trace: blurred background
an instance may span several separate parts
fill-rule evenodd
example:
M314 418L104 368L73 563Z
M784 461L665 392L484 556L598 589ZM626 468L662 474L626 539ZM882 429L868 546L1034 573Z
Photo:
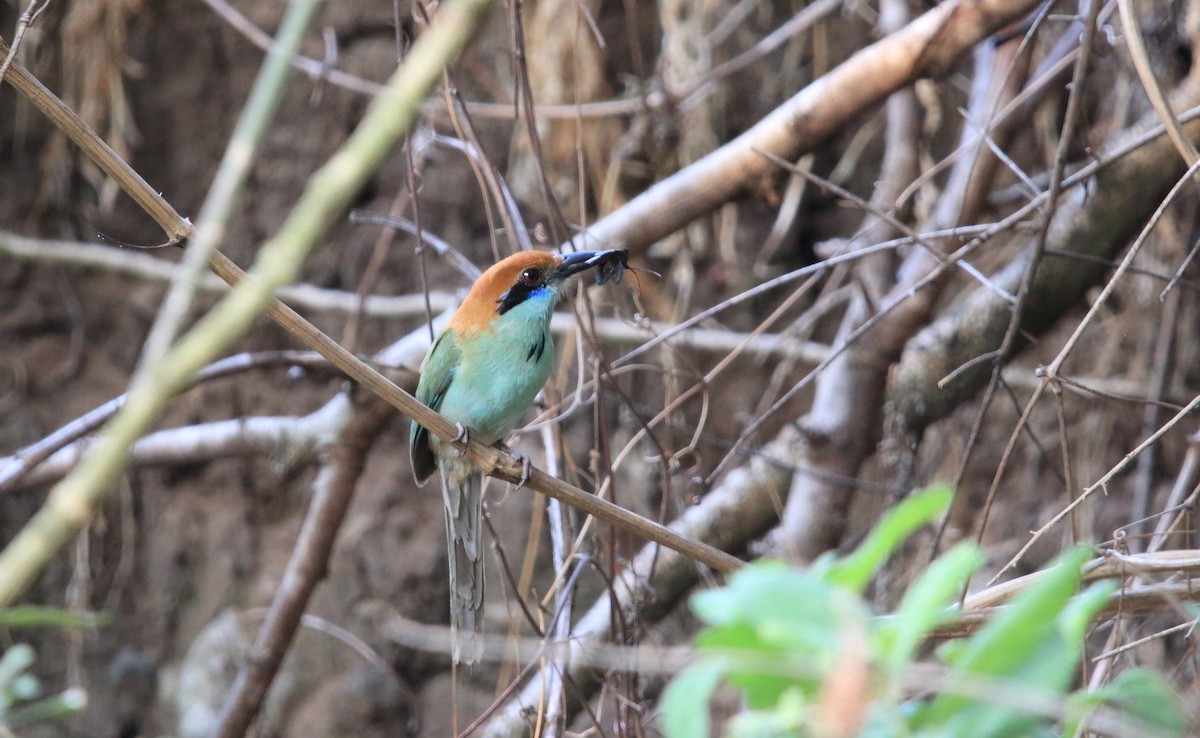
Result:
M1166 136L1141 143L1120 160L1113 153L1159 122L1114 7L1103 6L1090 33L1087 3L1053 2L1032 9L944 66L879 56L880 75L910 63L920 79L863 106L852 92L859 78L832 78L821 94L835 131L739 184L737 195L680 224L667 206L668 236L648 243L629 237L633 267L622 284L582 290L564 302L556 329L558 367L534 415L558 420L520 433L513 445L563 479L664 523L695 509L700 535L743 556L778 555L801 563L856 543L884 508L931 481L956 484L956 500L942 526L919 537L877 579L871 596L886 610L938 549L978 536L988 560L976 590L1008 564L1006 577L1034 571L1073 541L1134 551L1194 548L1197 422L1188 414L1025 551L1029 538L1190 402L1199 389L1195 186L1182 188L1092 318L1084 316L1188 163ZM704 181L693 163L748 130L805 87L931 8L923 2L545 1L496 4L407 139L356 196L352 210L418 223L481 269L514 250L516 227L538 248L553 249L672 175ZM83 714L25 730L27 735L206 735L277 588L352 393L333 369L278 354L303 347L263 318L232 352L256 354L262 365L206 380L176 397L95 522L39 579L28 601L107 616L104 624L4 634L36 647L36 672L48 692L79 685L89 697ZM179 253L164 242L156 224L8 85L0 86L0 470L19 450L125 391ZM396 418L373 437L329 566L256 728L261 736L446 736L480 716L525 664L487 664L453 678L447 654L414 648L396 633L448 622L442 503L435 486L415 487L407 461L407 421ZM16 60L58 95L184 216L195 218L286 4L219 0L88 0L49 4L23 36ZM279 226L316 168L344 142L436 4L327 2L301 45L307 67L293 73L219 248L244 267ZM349 208L308 260L286 302L352 351L367 357L410 335L393 353L397 380L411 387L433 319L452 308L472 282L453 262L408 234L351 217ZM557 567L544 498L492 481L486 495L492 532L486 629L497 638L534 632L517 602L549 619ZM548 709L552 734L653 735L662 676L595 671ZM1152 76L1179 113L1200 105L1195 2L1140 2L1139 17ZM681 602L713 577L677 564L613 612L616 641L682 644L697 626ZM569 594L580 621L645 541L551 508L578 547ZM0 486L0 536L9 541L67 469L72 447ZM1130 650L1123 659L1162 670L1184 695L1197 696L1191 638L1181 631ZM1166 606L1096 636L1110 648L1181 622ZM629 360L625 354L670 327L719 305L722 310ZM10 44L22 9L0 2L0 35ZM1053 363L1076 330L1081 334L1048 386L1035 369ZM537 722L536 712L486 728L497 736ZM720 491L743 516L707 511L705 500ZM1074 86L1075 62L1089 40L1090 64ZM786 274L782 286L733 301L750 289ZM848 258L857 248L892 242L864 259ZM197 302L207 309L221 292L212 286ZM957 267L943 256L971 246ZM803 118L786 130L807 136Z

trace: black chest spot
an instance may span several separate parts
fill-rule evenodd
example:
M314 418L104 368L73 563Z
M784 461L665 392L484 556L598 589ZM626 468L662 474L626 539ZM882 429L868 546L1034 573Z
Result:
M527 355L527 361L532 361L536 363L540 362L545 351L547 339L545 332L541 332L538 341L531 346Z

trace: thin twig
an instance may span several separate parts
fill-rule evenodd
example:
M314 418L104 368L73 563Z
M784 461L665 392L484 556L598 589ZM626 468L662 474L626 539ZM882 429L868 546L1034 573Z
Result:
M993 583L1001 576L1016 565L1036 542L1096 491L1107 488L1108 483L1114 478L1134 459L1147 448L1155 443L1200 405L1200 396L1197 396L1172 418L1161 426L1158 430L1127 454L1121 460L1099 479L1087 488L1067 506L1031 535L1029 540L997 573L989 583Z
M1187 268L1192 262L1198 252L1200 252L1200 238L1198 238L1191 249L1167 284L1159 294L1160 301L1165 301L1167 295L1173 288L1177 284L1181 283L1183 274Z
M387 227L419 237L422 242L432 247L437 254L442 257L466 278L473 281L483 272L455 247L427 230L419 229L414 222L403 218L373 213L361 210L352 210L349 216L350 223L368 223Z
M759 152L765 157L780 167L815 184L885 222L897 231L904 234L920 247L937 263L945 262L945 258L927 242L926 238L904 223L881 208L859 197L830 181L767 152ZM1005 301L1011 304L1016 304L1016 297L999 287L966 260L962 259L954 265Z
M153 382L159 366L183 324L211 255L223 239L227 223L233 212L236 198L254 160L254 154L272 119L286 81L290 58L299 46L301 39L320 4L319 0L304 0L290 4L281 23L277 37L258 75L225 150L170 288L157 314L144 343L140 360L131 385L131 393L141 392L143 386Z
M1160 204L1126 254L1124 259L1050 365L1045 368L1043 377L1017 423L1027 422L1033 408L1045 390L1057 377L1063 363L1077 344L1082 334L1115 289L1116 284L1137 255L1146 240L1168 207L1179 195L1184 187L1191 182L1193 176L1200 168L1199 158L1179 180ZM1050 524L1042 526L1010 561L993 578L992 582L1017 563L1034 542L1095 490L1100 482L1087 490L1070 505L1053 518ZM1015 433L1010 440L994 478L999 479L1003 474L1014 443ZM1192 407L1199 401L1199 396L1162 428L1172 427ZM1122 469L1132 456L1127 456L1119 465ZM1166 431L1161 429L1149 441ZM1107 483L1108 475L1100 481ZM993 488L999 483L994 480Z
M979 420L985 414L1000 377L1002 363L1011 353L1016 344L1025 308L1029 301L1034 282L1045 251L1047 238L1062 188L1063 175L1079 122L1084 91L1084 82L1089 66L1100 7L1098 0L1093 0L1081 43L1082 51L1077 57L1062 131L1059 139L1049 188L1046 196L1047 209L1043 216L1032 253L1021 277L1017 304L1011 316L1000 344L987 389L979 410ZM977 530L976 542L982 542L1001 476L997 473L987 494ZM1066 440L1063 436L1063 456L1067 455ZM964 597L969 580L964 586ZM1019 434L1020 426L1013 434ZM1075 490L1068 490L1069 495Z
M0 460L0 495L10 490L32 469L68 445L100 427L123 405L127 397L127 393L114 398L70 422L54 432ZM197 372L189 387L263 367L278 366L329 366L328 362L317 353L304 351L270 351L235 355L215 362Z
M1172 110L1165 93L1155 77L1146 47L1142 37L1139 19L1134 6L1134 0L1117 0L1120 15L1124 31L1123 35L1129 50L1131 61L1156 113L1166 128L1167 134L1186 164L1190 167L1200 158L1200 153L1183 131L1180 122Z
M26 32L36 21L38 17L49 5L50 0L31 0L25 11L23 11L18 21L17 29L14 35L12 44L0 66L0 83L2 83L6 73L15 59L22 41Z
M445 64L464 45L487 1L461 0L441 6L437 23L419 39L408 62L397 70L389 85L389 92L377 97L346 144L310 179L309 186L275 237L262 247L252 279L244 279L163 357L153 383L143 393L132 395L72 474L55 487L44 505L0 554L0 605L11 603L24 592L52 556L90 523L123 465L125 450L158 417L170 396L229 343L245 331L256 315L271 304L273 289L292 280L309 250L412 121L422 94L433 85ZM189 236L192 231L171 207L54 96L35 83L38 107L51 113L56 123L107 171L120 173L119 183L172 235ZM21 67L14 65L7 80L25 91L29 78L17 81ZM214 262L241 272L218 251ZM343 350L337 354L343 363L354 363L357 359Z
M680 98L679 109L686 110L694 106L712 92L716 82L727 78L764 59L785 44L831 14L844 4L844 0L817 0L805 7L749 49L707 71L684 90L676 94Z
M466 139L437 135L433 140L437 144L460 151L468 160L478 177L482 178L496 203L505 226L505 234L515 250L528 250L533 248L523 216L510 189L493 162L483 153L474 124L456 87L451 86L447 91L447 104L451 111L451 121Z
M1189 631L1197 625L1195 619L1177 625L1106 651L1092 658L1093 663L1110 659L1147 643L1165 638L1176 633Z
M1147 402L1142 410L1142 435L1150 434L1159 423L1160 411L1165 404L1160 399L1165 395L1171 371L1181 297L1180 293L1173 293L1162 306L1162 316L1155 326L1151 368L1146 390ZM1143 520L1149 513L1157 455L1153 447L1138 459L1133 498L1133 516L1135 520ZM1141 543L1142 525L1135 525L1129 531L1132 545L1137 546Z

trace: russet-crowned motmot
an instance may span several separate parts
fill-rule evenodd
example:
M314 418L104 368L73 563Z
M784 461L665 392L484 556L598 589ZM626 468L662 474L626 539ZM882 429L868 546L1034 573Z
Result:
M523 251L503 259L480 276L442 334L434 342L421 367L416 398L459 426L459 442L468 436L484 444L498 443L514 428L548 378L553 365L554 349L549 327L553 310L570 276L596 267L597 283L620 280L627 258L626 250L579 251L562 257L539 251ZM419 486L438 470L444 503L449 561L450 609L455 661L472 663L480 657L483 644L477 637L483 601L484 553L482 538L482 476L452 443L441 440L413 421L410 431L410 455L415 478Z

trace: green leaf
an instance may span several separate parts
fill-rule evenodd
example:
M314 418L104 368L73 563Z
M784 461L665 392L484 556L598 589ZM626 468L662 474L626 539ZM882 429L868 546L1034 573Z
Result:
M1124 671L1102 690L1092 693L1141 723L1142 728L1152 730L1156 736L1184 736L1185 726L1179 699L1158 673L1148 669L1135 668Z
M1022 709L1026 700L991 701L984 699L975 701L963 699L958 709L948 715L941 725L942 734L976 738L1024 738L1032 734L1038 725L1044 725L1045 719ZM1027 694L1050 700L1058 699L1070 684L1078 664L1081 642L1064 640L1059 633L1051 630L1038 649L1029 655L1016 671L1008 676L1017 694Z
M1042 640L1008 676L1020 688L1042 693L1048 699L1058 699L1068 689L1074 677L1081 654L1083 641L1092 619L1104 606L1117 585L1112 582L1101 582L1090 587L1084 592L1068 600L1054 619L1054 627L1045 633ZM1019 705L979 702L967 706L955 715L947 725L956 726L960 735L969 735L973 738L1022 738L1045 720L1021 710Z
M0 628L33 628L42 627L65 628L94 628L107 624L109 617L103 613L79 613L57 608L37 606L17 606L0 610Z
M907 498L886 514L854 553L830 567L827 580L834 584L848 588L856 592L862 592L871 579L895 549L899 546L914 532L947 510L953 497L950 487L945 484L930 487Z
M700 619L714 626L700 640L704 647L719 645L732 646L736 643L753 648L777 648L808 656L828 653L833 635L844 616L833 608L836 601L840 607L857 606L844 604L846 598L827 584L811 577L806 572L789 568L780 562L763 562L753 564L736 573L725 587L699 593L692 598L691 607ZM722 629L737 627L734 632L722 635Z
M741 691L747 707L753 710L764 710L775 706L782 695L790 689L797 689L811 695L819 685L810 680L802 684L785 677L752 670L732 671L727 675L729 683Z
M726 586L696 595L692 600L692 608L701 619L712 624L696 640L702 653L724 657L728 682L740 689L750 708L772 708L786 689L794 687L804 694L812 694L819 686L818 674L836 661L840 634L848 623L856 623L858 631L866 633L870 631L869 612L858 596L816 578L806 571L791 568L779 562L757 562L734 574ZM806 674L789 674L762 670L760 663L738 658L738 651L764 656L780 663L789 660L806 665L809 670Z
M1003 675L1011 673L1038 647L1043 637L1055 627L1056 619L1078 587L1081 565L1091 554L1081 546L1062 556L1024 591L1019 594L990 622L970 640L954 665L976 673Z
M701 632L696 638L696 645L702 652L723 651L753 651L762 650L766 648L759 638L756 629L750 623L731 623L731 624L708 628Z
M709 738L710 732L709 702L714 691L725 673L725 664L718 660L709 660L691 666L674 677L664 692L661 702L664 732L667 738Z
M1043 692L1046 698L1057 699L1069 688L1081 656L1083 640L1092 620L1104 607L1116 587L1115 582L1102 582L1093 585L1084 592L1066 602L1054 620L1055 628L1047 633L1039 647L1032 651L1015 672L1009 675L1020 688ZM1019 705L980 702L967 705L952 717L946 726L952 731L975 738L1022 738L1045 720L1022 711Z
M949 654L943 652L943 657L960 672L1003 677L1017 677L1040 684L1056 682L1060 677L1060 671L1040 657L1050 652L1056 644L1062 643L1059 616L1078 587L1081 566L1091 553L1081 546L1064 555L1021 593L978 633L960 648ZM970 700L957 695L941 694L918 712L913 725L940 725L957 713L963 712ZM1068 668L1074 669L1074 659L1068 657ZM1094 604L1089 596L1088 605Z
M813 578L803 571L792 568L779 561L765 560L748 565L731 576L726 586L697 593L692 599L691 606L697 616L710 625L722 625L737 622L760 622L778 618L807 616L815 603L825 601L831 589L829 585Z
M797 689L790 689L781 694L777 704L771 710L746 710L732 717L727 728L730 738L794 738L805 733L801 730L810 720L810 709L807 696Z
M1057 618L1057 627L1064 638L1069 641L1080 641L1085 637L1092 621L1101 611L1119 587L1118 582L1110 581L1095 582L1086 590L1068 602Z
M982 564L983 555L974 544L962 543L938 557L924 574L909 588L896 614L886 619L880 627L879 633L883 665L894 672L902 668L909 662L932 628L941 623L957 617L957 612L946 607L957 597L968 577Z

